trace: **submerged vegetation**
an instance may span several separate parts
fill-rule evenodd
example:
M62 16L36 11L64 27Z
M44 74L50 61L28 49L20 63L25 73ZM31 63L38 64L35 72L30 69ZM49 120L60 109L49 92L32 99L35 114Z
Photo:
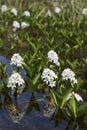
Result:
M79 118L84 119L87 113L87 102L84 95L87 93L87 9L86 3L81 0L67 0L64 4L62 0L60 3L54 2L53 6L52 3L48 1L49 2L39 2L41 3L35 2L28 5L30 6L25 6L22 9L22 4L18 10L18 3L16 1L15 6L9 5L9 1L3 5L1 2L0 19L0 54L4 55L10 59L10 64L12 68L12 74L8 75L6 72L8 65L0 62L0 92L2 93L6 90L9 95L19 95L29 89L34 96L34 92L40 93L45 99L49 99L49 102L56 106L53 118L57 117L58 111L62 112L64 117L68 121L72 119L77 121ZM21 70L26 70L26 75L24 78ZM25 4L27 5L28 0Z

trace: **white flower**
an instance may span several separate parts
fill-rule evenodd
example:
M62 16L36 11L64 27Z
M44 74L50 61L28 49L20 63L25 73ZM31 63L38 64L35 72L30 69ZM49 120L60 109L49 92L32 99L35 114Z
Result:
M23 15L29 17L30 16L30 12L26 10L27 11L24 11Z
M48 52L47 57L50 62L52 62L58 66L60 66L59 59L59 57L55 51L52 50Z
M7 20L5 24L8 25L9 24Z
M56 73L48 68L44 69L44 71L42 73L41 78L47 85L51 87L55 87L56 85L56 81L55 81L58 77L57 78L57 74L54 74Z
M82 14L87 15L87 8L85 8L82 10Z
M17 21L13 21L13 26L15 29L15 30L19 28L20 28L20 23Z
M23 29L29 26L29 24L25 22L22 22L21 25L22 29Z
M13 28L13 30L12 28L13 32L16 32L17 28Z
M78 102L81 101L83 102L83 100L81 96L79 94L75 93L74 94L74 95L76 99Z
M12 13L16 16L17 16L17 12L16 8L12 8L11 10L11 14Z
M46 15L50 17L52 16L52 14L50 10L49 9Z
M77 79L75 77L75 73L69 68L67 68L63 70L62 75L62 80L70 80L72 82L73 80L74 84L77 83Z
M7 11L8 10L6 5L2 5L1 7L1 11L2 13Z
M80 102L80 101L83 102L83 101L82 97L78 94L74 92L72 92L68 95L67 100L67 101L72 98L73 95L77 101Z
M55 7L54 11L55 13L59 13L61 10L59 7Z
M8 88L12 88L11 89L14 94L16 88L18 88L16 89L20 91L21 94L25 86L25 82L21 76L21 75L17 73L13 73L15 74L12 74L9 78L7 86Z
M24 67L22 65L24 60L23 59L18 53L16 53L12 56L11 61L11 63L9 64L17 66L18 67Z

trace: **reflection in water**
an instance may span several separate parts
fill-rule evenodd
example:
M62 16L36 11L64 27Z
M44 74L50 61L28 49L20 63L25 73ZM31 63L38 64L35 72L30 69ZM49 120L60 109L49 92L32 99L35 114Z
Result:
M47 129L54 130L87 130L87 122L84 121L87 120L87 119L81 118L79 120L73 119L73 118L66 115L68 113L63 113L65 112L59 109L56 109L56 105L50 102L45 102L45 106L42 101L42 106L41 105L36 98L36 95L33 93L28 93L24 98L24 96L21 98L15 94L14 95L10 95L6 88L2 88L4 89L0 89L0 111L2 114L4 109L4 112L6 115L5 111L5 110L9 110L8 111L9 116L11 120L9 122L8 119L8 115L7 115L4 116L7 118L3 118L2 123L0 126L1 129L5 130L9 129L10 130L15 130L15 126L19 125L18 130L49 130ZM0 62L1 60L3 64L7 64L9 65L7 71L7 75L9 75L11 74L11 70L12 68L9 63L9 59L8 61L5 57L0 56ZM7 122L9 128L6 127L5 122ZM21 129L21 121L23 124L23 129ZM14 129L12 126L11 121L14 125L15 122ZM1 117L0 118L0 122L1 120L3 116ZM25 103L23 105L23 99ZM37 98L41 98L38 96L37 96ZM28 97L26 100L26 96ZM38 114L38 116L36 115L34 114ZM28 123L31 122L31 124ZM20 106L21 103L21 108ZM3 128L2 126L3 123ZM26 126L27 123L27 128ZM55 128L54 126L55 123ZM26 93L25 91L24 93ZM38 95L40 94L36 94ZM19 103L18 101L19 99ZM24 111L23 109L24 107ZM24 75L24 72L23 73ZM23 96L23 93L22 94ZM44 105L44 108L43 106Z
M55 105L53 103L49 102L45 102L45 106L44 103L42 106L44 105L44 107L41 108L39 103L34 94L31 94L30 99L29 97L29 101L26 102L26 107L24 106L22 106L26 108L25 109L24 111L22 107L20 107L18 100L19 96L14 95L14 97L9 96L8 94L4 94L3 97L4 95L4 103L2 103L2 97L0 101L1 102L0 104L2 107L2 104L5 106L0 108L4 108L8 109L9 115L13 123L19 124L23 119L25 120L27 115L29 117L30 115L31 120L33 119L34 121L39 120L40 120L40 124L41 122L43 126L43 123L44 125L43 129L35 129L38 130L45 130L47 128L44 123L49 123L48 125L52 122L56 123L55 124L55 128L50 128L53 126L49 126L50 130L85 130L87 129L87 125L84 121L84 118L81 117L80 119L76 119L76 120L71 117L68 117L65 112L60 109L56 109ZM36 116L31 112L35 112L33 111L38 111L38 112L42 111L43 114L44 112L44 117L40 112L40 117L38 116ZM50 122L46 121L47 119L47 117L49 121L52 121ZM28 117L27 121L30 119ZM34 124L33 125L36 123L34 122L33 122ZM39 112L38 114L39 116ZM23 125L25 125L24 123ZM24 128L23 130L25 130ZM31 128L30 130L32 130ZM43 121L44 119L44 122Z
M11 97L11 96L8 95L10 94L6 94L5 96L4 94L4 108L7 108L9 112L10 117L14 123L20 123L20 122L24 116L30 114L28 113L32 112L33 108L38 111L40 111L40 108L38 103L33 93L31 96L29 102L27 102L27 106L25 110L26 111L22 110L22 107L19 107L18 100L16 99L20 96L17 96L15 93L15 95Z
M28 106L26 111L26 115L30 113L33 109L34 108L36 109L34 110L40 111L40 108L38 103L33 93L32 93Z
M87 130L87 126L84 121L83 119L78 119L80 120L73 119L75 120L71 120L69 121L67 126L65 130Z
M17 100L17 96L15 96L14 100L16 101L12 101L12 99L8 94L6 97L5 95L4 102L5 108L8 108L9 112L9 114L11 118L14 123L19 123L22 118L24 117L25 113L26 112L22 112L18 105ZM15 102L15 105L12 103Z
M61 123L65 121L66 123L66 128L65 126L64 130L87 130L87 125L84 120L84 117L82 117L78 119L79 118L75 119L76 118L66 116L66 113L63 113L65 112L60 109L56 109L53 115L51 116L51 120L54 120L55 122L55 127L60 128L58 127L62 124Z
M54 103L48 102L44 107L44 112L43 110L44 116L49 117L51 117L55 111L56 109L56 107Z
M9 113L11 118L14 123L19 123L22 118L24 117L25 113L26 112L17 111L15 106L14 105L12 110L9 110Z

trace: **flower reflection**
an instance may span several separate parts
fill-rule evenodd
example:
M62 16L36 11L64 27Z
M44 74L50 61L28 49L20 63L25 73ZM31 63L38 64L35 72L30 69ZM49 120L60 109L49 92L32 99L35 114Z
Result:
M20 123L20 120L24 117L25 113L26 112L22 112L15 108L17 107L13 106L13 109L9 110L9 114L11 118L14 123Z
M53 116L51 115L55 112L56 108L55 104L50 102L49 102L44 106L44 110L43 115L47 117Z
M12 96L11 98L8 94L6 97L5 95L4 102L4 107L8 109L9 113L9 115L11 119L14 123L20 123L20 120L24 117L25 113L24 111L19 108L19 105L17 101L17 96L14 97L14 100ZM15 104L15 105L14 106L14 104Z

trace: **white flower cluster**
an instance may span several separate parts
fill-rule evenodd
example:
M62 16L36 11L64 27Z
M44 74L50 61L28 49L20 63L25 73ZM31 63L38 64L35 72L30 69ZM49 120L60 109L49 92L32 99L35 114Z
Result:
M87 15L87 8L85 8L82 10L82 14Z
M59 59L59 57L55 51L52 50L48 52L47 57L50 62L52 62L58 66L60 66Z
M77 83L77 79L75 77L75 73L69 68L67 68L63 70L62 75L62 80L70 80L72 82L73 81L75 85Z
M23 68L22 64L23 64L24 61L22 57L17 53L13 54L13 56L11 58L11 63L9 64L17 66L18 67L22 67Z
M46 16L47 16L51 17L52 15L51 11L49 10L48 9Z
M2 13L7 11L8 9L6 5L2 5L1 7L1 11Z
M61 9L59 7L55 7L54 12L56 13L60 13Z
M25 86L25 82L19 73L15 73L13 74L9 77L9 78L7 86L9 88L11 88L12 92L13 93L14 93L16 88L18 88L16 89L20 91L21 94Z
M15 31L20 28L20 23L17 21L13 21L13 31Z
M61 9L59 7L55 7L54 12L58 14L59 12L60 14ZM52 17L52 12L49 10L48 10L46 15L50 17Z
M12 8L11 11L11 13L15 15L16 17L17 15L17 9L16 8Z
M14 32L21 27L23 29L29 26L29 23L23 22L21 22L21 24L17 21L13 21L13 30Z
M30 12L26 10L27 11L24 11L23 15L27 17L31 16L30 15Z
M73 95L77 101L80 102L80 101L83 102L83 100L81 96L73 91L73 92L68 95L67 101L71 99L72 97Z
M29 26L29 24L25 22L22 22L21 25L22 29L23 29Z
M45 68L42 73L41 78L47 85L51 87L55 87L56 85L56 81L55 81L58 77L57 78L57 74L54 74L56 73L48 68Z

